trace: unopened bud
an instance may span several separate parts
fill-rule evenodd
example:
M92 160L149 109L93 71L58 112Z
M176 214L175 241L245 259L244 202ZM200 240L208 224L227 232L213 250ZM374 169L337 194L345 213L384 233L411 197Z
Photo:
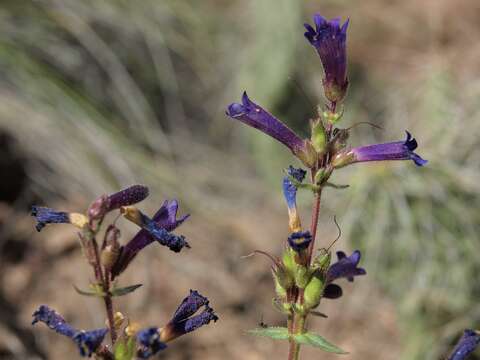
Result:
M325 151L327 143L327 137L325 129L321 120L317 119L312 121L311 126L311 142L314 148L319 154L323 154Z
M297 267L295 275L295 283L297 287L301 289L305 288L308 283L310 279L310 274L307 268L307 267L301 265L297 265Z
M304 304L307 309L312 309L319 305L322 296L324 285L324 281L320 278L319 274L314 274L305 288L304 293Z

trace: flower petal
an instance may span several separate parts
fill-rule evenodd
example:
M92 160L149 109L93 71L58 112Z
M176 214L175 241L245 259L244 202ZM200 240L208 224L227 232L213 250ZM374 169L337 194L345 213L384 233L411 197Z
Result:
M327 272L327 283L330 283L337 279L342 278L346 278L350 281L353 281L355 276L366 275L365 269L357 267L361 257L361 252L357 250L352 253L348 258L345 253L341 251L337 252L338 261L330 266Z
M233 103L228 106L226 113L229 117L240 121L261 131L287 146L294 154L297 154L305 148L304 141L288 127L252 101L249 98L245 91L242 98L242 104L237 103Z
M448 360L464 360L468 355L474 351L480 342L480 334L475 331L470 329L466 329L453 350L451 354L448 358Z

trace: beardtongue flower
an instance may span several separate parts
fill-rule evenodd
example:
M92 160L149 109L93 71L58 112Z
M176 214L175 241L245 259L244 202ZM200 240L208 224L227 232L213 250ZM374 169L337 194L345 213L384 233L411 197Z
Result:
M250 100L245 91L242 97L242 103L233 103L228 106L226 114L233 119L238 120L250 126L255 128L272 137L286 146L307 166L311 167L315 164L317 157L315 150L309 141L302 139L282 122L274 117L262 108Z
M79 228L82 228L88 224L88 218L82 214L78 213L70 213L61 211L57 211L53 209L45 207L32 206L31 211L31 215L35 217L37 221L36 228L39 233L47 224L60 223L71 224Z
M144 359L149 358L167 347L167 345L160 341L160 335L158 329L159 328L151 327L139 331L136 336L137 341L140 346L140 348L137 354L139 358Z
M476 348L480 342L480 333L471 329L466 329L461 337L450 355L447 360L462 360L466 359L468 355L472 353Z
M144 200L149 194L149 188L143 185L133 185L111 195L103 195L97 198L89 207L87 212L90 219L101 219L106 213L120 208L123 206L127 206L135 204Z
M195 290L190 290L190 294L184 299L175 312L169 323L161 329L160 336L160 341L167 342L193 331L203 326L208 324L212 321L216 322L218 318L213 309L209 306L209 302L207 298L203 296ZM205 308L199 314L195 315L203 306Z
M170 232L174 230L184 222L189 216L188 214L177 218L178 206L177 200L168 201L167 199L153 217L149 227L141 230L124 246L120 250L120 255L117 260L111 271L112 277L113 278L117 276L126 269L129 264L141 250L158 239L150 232L149 228L155 227L157 229L157 233L162 229L167 232ZM189 245L185 242L184 247ZM182 243L180 240L180 246Z
M337 252L338 261L330 266L327 271L327 283L331 283L336 280L340 278L347 278L348 281L352 282L355 276L366 275L365 269L357 267L360 261L361 257L360 251L356 250L351 255L347 257L345 253L341 251Z
M324 69L325 77L322 81L327 99L335 103L341 101L345 96L348 86L348 81L346 73L347 64L346 53L346 35L349 19L340 27L340 19L336 18L331 20L327 20L317 13L313 19L315 24L315 28L308 24L304 24L307 31L303 34L318 53Z
M45 305L41 305L33 314L33 318L32 325L38 322L44 322L48 327L56 332L72 339L77 345L81 356L85 356L90 357L102 343L104 338L109 329L103 328L89 331L77 330L67 323L62 316L52 309Z
M412 160L418 166L424 166L428 161L423 159L413 151L419 146L416 140L407 130L407 137L405 141L401 141L364 146L353 148L348 151L337 154L333 160L332 163L335 168L339 168L351 164L359 162L377 161L396 160Z

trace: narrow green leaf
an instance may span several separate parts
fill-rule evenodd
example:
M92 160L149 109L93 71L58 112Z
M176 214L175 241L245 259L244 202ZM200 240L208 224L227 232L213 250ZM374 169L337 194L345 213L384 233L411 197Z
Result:
M289 338L288 329L284 327L267 327L263 328L259 328L251 330L248 331L249 334L254 336L267 337L277 340L284 340Z
M106 294L98 287L92 287L92 290L82 290L77 287L78 286L73 285L73 286L77 293L86 296L105 297Z
M121 288L115 288L111 291L111 295L114 296L121 296L125 295L134 291L138 288L142 286L142 284L136 284L134 285L133 285Z
M295 334L294 339L297 343L301 344L310 345L321 349L328 352L339 354L346 354L349 352L346 352L335 345L329 342L321 336L316 334L308 333L304 333L302 334Z

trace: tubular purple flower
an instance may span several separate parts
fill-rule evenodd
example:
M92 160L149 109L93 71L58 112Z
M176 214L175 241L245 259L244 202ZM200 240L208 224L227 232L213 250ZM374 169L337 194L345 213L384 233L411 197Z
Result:
M346 36L349 19L340 27L340 19L336 18L328 21L319 14L315 14L313 19L315 24L315 29L309 24L304 24L307 31L303 34L318 53L324 69L325 75L323 82L326 98L333 102L337 102L342 100L347 92L348 82L346 71L347 66L346 51Z
M51 329L62 335L72 338L72 336L78 331L68 324L63 317L54 310L50 308L46 305L42 305L33 313L33 317L32 326L38 322L43 322Z
M78 331L72 338L76 343L79 349L81 356L85 356L90 357L101 344L103 341L106 334L108 333L108 329L104 328L100 328L102 329L97 329L89 331Z
M100 219L104 217L106 213L118 209L123 206L127 206L135 204L144 200L149 194L149 188L143 185L133 185L110 195L103 195L99 197L89 206L88 213L90 219Z
M160 336L160 340L164 342L170 341L178 337L193 331L204 325L208 324L212 321L216 322L218 318L213 309L209 305L208 299L194 290L190 290L190 294L182 302L177 309L169 323L161 329ZM198 315L193 315L203 306L204 310Z
M361 255L360 251L356 250L351 255L347 257L345 253L341 251L337 252L338 261L330 266L327 272L326 281L328 284L339 278L346 278L350 281L353 281L355 276L366 275L365 269L357 267L360 261Z
M167 346L166 344L160 341L160 335L157 327L151 327L150 328L144 329L139 331L136 336L137 340L141 347L137 353L138 357L142 359L146 359L154 355L160 351L165 349Z
M86 356L90 357L102 343L105 336L108 332L108 329L104 328L88 331L78 330L74 328L66 322L62 316L52 309L45 305L41 305L33 314L33 318L32 325L38 322L43 322L51 329L59 333L72 339L77 345L81 356Z
M461 337L450 355L447 360L464 360L468 355L474 351L480 342L480 333L471 329L466 329Z
M127 206L135 204L142 201L149 196L149 188L143 185L132 185L132 186L110 195L107 198L107 211L111 211L119 208L123 206Z
M312 152L313 148L310 144L310 148L306 141L302 139L282 122L274 117L262 108L250 100L246 92L244 92L242 98L242 103L233 103L229 105L226 112L227 116L240 121L263 132L272 137L286 146L298 157L306 164L311 163L313 154Z
M120 255L113 268L112 269L112 278L118 275L126 269L129 264L141 250L156 240L156 238L146 229L142 229L123 247L120 250ZM178 205L178 201L174 200L170 201L166 200L155 214L152 219L157 228L165 229L168 232L175 230L179 226L189 217L189 213L178 218L177 219Z
M338 168L357 162L377 161L394 160L412 160L418 166L424 166L428 161L423 159L413 151L419 146L416 140L408 131L406 131L407 137L405 141L401 141L364 146L353 148L347 152L338 154L333 160L333 165Z
M35 217L37 222L36 228L39 233L46 224L55 223L71 223L69 218L68 213L64 212L56 211L50 208L44 207L32 206L31 215Z
M179 321L187 318L191 316L197 312L202 306L207 305L209 302L207 298L203 296L195 290L190 290L190 294L184 299L175 312L173 316L172 321Z

